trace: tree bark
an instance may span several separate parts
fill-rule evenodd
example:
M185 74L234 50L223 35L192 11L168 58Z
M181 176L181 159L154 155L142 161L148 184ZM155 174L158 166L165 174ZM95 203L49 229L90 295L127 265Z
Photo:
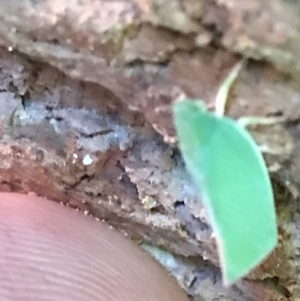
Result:
M82 0L42 0L38 1L20 0L8 1L0 0L0 132L0 190L5 191L32 192L83 211L107 222L139 243L165 264L193 300L282 301L299 299L300 291L299 271L300 223L299 213L300 161L299 125L300 115L299 92L300 66L298 55L300 42L299 19L300 4L296 1L239 0L168 0ZM222 285L215 242L197 190L190 179L175 144L176 140L171 111L172 103L180 96L201 98L211 107L218 87L231 68L241 57L248 58L248 63L237 80L228 113L230 117L279 115L287 118L285 123L253 129L252 134L258 143L268 147L266 159L275 190L278 224L280 236L278 246L268 259L250 274L231 288L225 289Z

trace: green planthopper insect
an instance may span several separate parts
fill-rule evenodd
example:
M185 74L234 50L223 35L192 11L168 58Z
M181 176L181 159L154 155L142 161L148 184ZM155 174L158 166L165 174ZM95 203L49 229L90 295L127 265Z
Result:
M245 128L233 120L223 116L226 100L230 86L236 77L242 65L238 64L232 71L221 87L216 100L216 113L209 112L200 100L185 99L175 102L173 109L175 126L177 130L179 146L188 170L192 176L201 193L203 204L206 210L214 232L216 236L224 284L230 285L245 275L267 257L276 245L277 241L277 234L276 217L273 193L268 171L258 146Z

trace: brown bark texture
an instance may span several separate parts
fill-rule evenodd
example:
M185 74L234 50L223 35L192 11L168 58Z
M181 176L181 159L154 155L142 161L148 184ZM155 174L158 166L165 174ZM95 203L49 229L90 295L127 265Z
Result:
M175 277L193 300L217 301L275 301L300 300L300 219L299 212L300 166L300 96L299 92L300 62L298 55L300 48L300 1L268 0L68 0L0 0L0 174L0 191L32 192L85 212L107 222L136 241L158 258ZM205 216L197 190L190 179L175 143L176 139L171 112L172 103L180 96L201 98L211 106L218 88L232 66L242 57L249 58L233 89L228 114L233 118L244 116L283 116L287 122L253 129L252 133L258 144L263 145L267 151L265 156L274 186L279 230L279 245L268 259L241 281L227 289L222 286L219 264L214 237Z

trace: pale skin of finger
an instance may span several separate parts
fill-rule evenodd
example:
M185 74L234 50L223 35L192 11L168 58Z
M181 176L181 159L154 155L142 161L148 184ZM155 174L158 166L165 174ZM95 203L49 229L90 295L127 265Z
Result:
M124 236L106 225L76 211L62 206L58 204L38 197L7 193L0 193L0 301L50 301L54 300L69 301L188 301L187 296L174 279L148 254Z

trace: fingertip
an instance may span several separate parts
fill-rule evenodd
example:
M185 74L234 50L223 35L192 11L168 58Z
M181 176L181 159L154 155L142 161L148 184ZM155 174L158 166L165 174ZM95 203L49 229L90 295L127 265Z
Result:
M0 292L0 300L6 300L10 301L21 300L35 301L39 300L58 300L87 301L91 300L104 301L138 301L142 300L187 301L186 295L173 278L153 259L144 251L116 231L106 225L80 213L55 203L38 197L7 193L0 193Z

